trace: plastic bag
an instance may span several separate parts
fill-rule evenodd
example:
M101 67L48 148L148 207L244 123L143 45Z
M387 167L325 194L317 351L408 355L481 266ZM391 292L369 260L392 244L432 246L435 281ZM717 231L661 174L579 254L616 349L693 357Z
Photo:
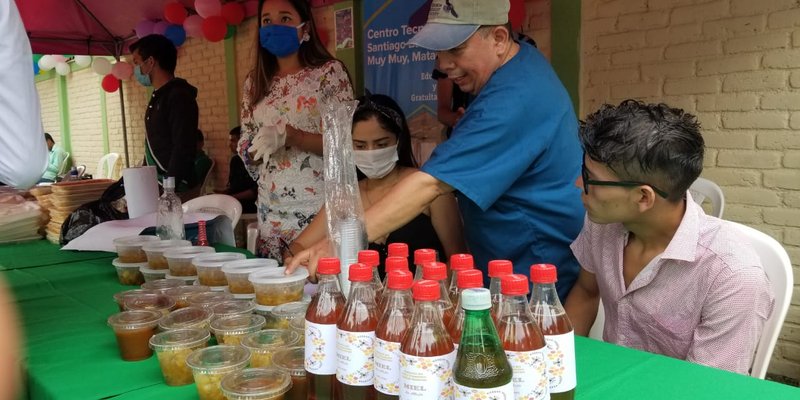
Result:
M323 146L325 193L325 203L329 240L342 266L340 277L343 293L349 293L349 265L357 262L357 252L366 249L368 244L364 221L364 212L361 200L353 155L352 136L351 132L353 115L357 105L357 101L338 102L323 105Z

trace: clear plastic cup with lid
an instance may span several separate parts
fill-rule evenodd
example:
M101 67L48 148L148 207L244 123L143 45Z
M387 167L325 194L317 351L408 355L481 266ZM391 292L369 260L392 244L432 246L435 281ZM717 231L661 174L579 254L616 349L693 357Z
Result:
M193 377L191 368L186 364L186 360L191 353L198 349L207 347L210 336L208 330L196 329L177 329L159 333L151 337L149 341L149 345L156 353L165 383L170 386L179 386L189 384L193 382Z
M295 319L290 321L290 325L289 329L298 333L299 335L299 341L297 345L304 346L305 344L305 318L300 319Z
M181 281L183 285L198 285L197 276L173 276L168 273L165 275L165 279L177 280Z
M176 287L184 286L184 282L180 280L168 279L159 279L152 281L146 282L141 285L142 289L147 289L155 291L164 294L168 289ZM167 271L165 270L156 270L159 271Z
M285 275L285 268L274 268L251 273L248 278L255 290L257 304L264 306L275 306L295 301L300 301L303 297L303 291L306 280L309 274L306 268L299 268L289 275Z
M115 268L117 273L119 283L123 285L140 285L145 282L144 277L140 270L141 266L147 266L146 262L125 263L120 261L120 258L116 258L112 260L112 264Z
M193 377L196 384L199 397L200 400L216 400L225 399L221 389L221 380L225 375L245 369L250 359L250 351L241 346L221 345L217 345L196 350L190 354L186 361L187 365L192 369Z
M210 323L212 316L212 312L206 309L195 307L185 307L171 312L171 313L163 318L159 323L159 328L163 331L181 329L199 329L209 331Z
M285 399L290 400L307 400L307 390L305 364L305 351L303 346L294 346L280 350L273 354L272 359L273 364L277 369L285 371L289 373L291 377L293 385L291 390L286 394Z
M149 310L136 310L132 311L125 311L112 315L107 319L107 323L114 331L120 351L121 358L126 361L136 361L148 358L152 355L152 351L149 346L149 339L155 334L158 323L163 316L160 312Z
M256 368L272 367L272 356L278 349L289 347L298 346L301 339L301 335L295 331L278 329L266 329L248 334L243 337L240 344L250 350L251 354L250 366Z
M168 270L157 270L149 268L149 264L145 263L139 269L144 279L144 283L152 282L157 280L161 280L165 279L165 276Z
M123 305L126 310L151 310L161 312L164 317L171 312L175 307L176 303L174 299L162 294L136 294L138 295L126 296L123 302Z
M255 309L255 305L253 301L244 299L239 300L234 300L224 301L213 306L212 309L214 319L230 316L239 315L245 315L252 314Z
M149 242L143 245L142 248L146 255L149 267L153 269L168 269L168 263L166 259L163 255L164 251L171 248L187 247L191 247L191 242L187 240L181 240L175 239L173 240L164 240Z
M296 319L304 321L307 309L308 309L309 303L302 301L295 301L275 306L270 312L270 318L267 318L267 328L282 329L289 329L291 321Z
M167 260L169 268L169 275L175 277L184 277L197 276L197 271L193 261L193 260L197 255L215 253L216 250L212 247L206 246L193 246L189 247L164 250L163 255Z
M288 373L272 368L250 368L230 374L223 378L221 385L221 389L228 400L284 400L285 396L292 386L292 382Z
M278 261L271 259L258 258L254 259L250 259L234 261L223 264L222 269L228 283L228 290L238 298L255 298L255 293L253 286L248 279L249 274L262 270L269 269L278 268Z
M207 286L199 285L186 285L181 282L182 286L173 287L166 290L164 294L173 298L176 302L176 308L181 308L189 306L189 297L195 294L208 292L211 290Z
M113 295L113 299L117 304L120 311L125 311L124 304L125 297L138 295L143 294L159 294L158 291L143 288L141 289L135 289L118 292Z
M113 243L116 249L120 263L140 263L147 262L147 258L146 254L142 249L142 245L160 240L157 236L149 235L138 235L136 236L128 236L114 239Z
M236 315L215 319L211 322L210 327L216 338L218 343L232 345L239 345L243 336L255 332L260 331L265 326L265 320L263 316L252 314Z
M232 252L224 252L220 253L199 255L192 261L196 267L199 283L214 288L222 288L228 285L225 273L221 270L224 263L246 259L244 254Z
M216 305L222 302L233 300L233 296L229 293L220 292L216 292L206 291L208 292L194 293L188 297L188 301L189 305L194 306L205 308L211 310Z

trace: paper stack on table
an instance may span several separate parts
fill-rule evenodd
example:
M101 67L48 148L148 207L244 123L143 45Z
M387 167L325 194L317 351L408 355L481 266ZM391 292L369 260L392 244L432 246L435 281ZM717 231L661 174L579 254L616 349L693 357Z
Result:
M37 239L41 238L39 231L43 223L43 215L38 204L33 201L27 201L20 195L9 193L0 193L0 243L9 243Z

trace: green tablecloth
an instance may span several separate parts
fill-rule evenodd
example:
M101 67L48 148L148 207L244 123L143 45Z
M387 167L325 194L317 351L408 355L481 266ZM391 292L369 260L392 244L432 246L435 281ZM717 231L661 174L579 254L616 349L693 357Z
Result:
M21 315L27 348L28 395L30 399L96 399L114 396L118 399L197 399L195 386L171 387L164 385L156 358L135 362L120 361L113 332L105 323L107 317L118 310L111 296L116 292L132 288L120 285L110 261L111 255L106 253L104 258L79 261L67 260L63 263L1 272L14 292ZM578 377L577 399L800 399L800 389L772 382L752 378L579 337L576 341ZM0 260L8 259L15 250L8 246L0 246ZM218 246L219 251L231 251L230 247ZM38 244L44 251L45 245Z
M113 253L90 251L85 252L71 251L61 251L59 247L45 240L36 240L21 243L2 245L2 251L0 251L0 270L9 270L27 268L58 264L74 261L79 261L101 259L111 259L115 257Z

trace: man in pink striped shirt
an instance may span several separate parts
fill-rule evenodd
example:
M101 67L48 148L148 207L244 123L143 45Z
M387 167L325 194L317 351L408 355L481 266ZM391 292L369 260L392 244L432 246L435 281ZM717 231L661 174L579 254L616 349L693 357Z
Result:
M573 252L582 267L579 277L566 302L566 309L578 334L587 335L597 313L598 300L602 299L605 312L604 341L732 371L747 375L764 323L772 313L774 298L758 256L729 223L705 214L686 191L702 171L704 143L694 116L662 104L654 105L628 100L617 106L605 105L581 124L580 135L585 154L582 174L575 184L583 190L582 199L587 212L583 230L572 245Z

